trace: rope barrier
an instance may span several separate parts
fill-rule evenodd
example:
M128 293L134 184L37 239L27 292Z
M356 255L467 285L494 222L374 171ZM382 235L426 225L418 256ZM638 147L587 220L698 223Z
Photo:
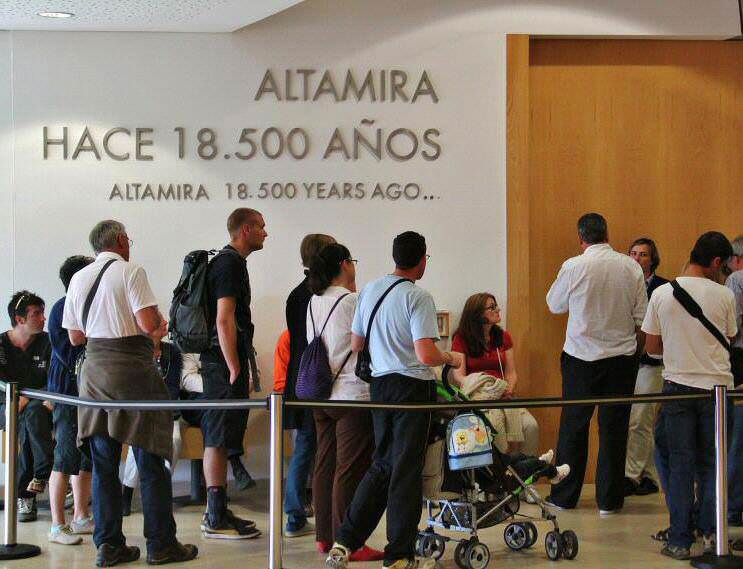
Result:
M310 408L357 408L414 411L491 409L562 407L593 405L612 405L712 399L713 391L708 394L694 394L668 395L657 393L624 396L565 399L557 397L545 398L532 398L501 400L487 400L460 402L390 404L365 401L323 400L284 400L283 405L287 407ZM252 399L186 400L121 400L101 401L60 394L42 390L24 388L19 390L19 395L32 399L44 400L73 406L106 409L139 410L143 411L195 409L202 410L212 409L229 410L252 409L269 409L269 398ZM743 398L743 392L728 392L727 397L734 399ZM0 381L0 391L5 391L7 383Z
M288 407L311 408L347 408L390 409L417 411L559 407L589 405L609 405L714 399L716 435L716 497L717 539L715 560L707 556L694 565L707 567L709 563L732 561L735 567L738 558L732 559L728 548L727 507L726 490L727 486L726 421L726 399L742 399L743 392L728 392L724 386L718 386L708 394L665 395L660 393L619 397L587 398L572 399L546 398L464 402L392 404L352 401L284 401L282 394L274 393L264 399L177 401L150 400L142 401L98 401L33 389L18 389L17 384L0 382L0 391L5 392L6 410L5 444L8 450L5 467L5 521L4 544L0 546L0 560L30 557L41 554L39 546L16 543L17 519L15 453L9 450L17 447L18 400L20 396L82 407L146 411L163 410L208 409L234 410L257 408L268 409L270 422L269 551L269 569L281 569L283 529L282 516L283 492L283 408Z

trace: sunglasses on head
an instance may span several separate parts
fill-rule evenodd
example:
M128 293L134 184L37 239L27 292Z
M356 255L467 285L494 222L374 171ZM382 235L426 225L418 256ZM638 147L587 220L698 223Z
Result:
M20 306L24 301L27 298L31 298L26 294L22 294L19 298L15 306L14 311L14 312L18 312Z

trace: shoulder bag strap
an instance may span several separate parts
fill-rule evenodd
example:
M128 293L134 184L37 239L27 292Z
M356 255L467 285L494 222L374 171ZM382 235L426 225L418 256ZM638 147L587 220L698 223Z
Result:
M331 384L332 385L334 384L340 375L343 369L347 363L353 353L351 349L349 351L334 377Z
M111 259L102 268L93 284L91 289L89 292L83 307L82 321L83 333L86 330L88 317L91 306L100 284L103 275L106 271L117 259Z
M52 347L52 356L55 358L68 374L73 373L69 368L63 359L54 347Z
M705 316L702 309L699 305L687 291L681 287L679 283L674 278L670 283L673 288L673 294L675 298L684 308L690 315L700 321L704 326L718 341L729 353L733 350L729 342L716 326Z
M391 285L382 295L377 302L372 311L370 317L367 327L363 351L368 353L368 349L369 339L373 322L377 312L386 297L395 287L403 282L414 282L409 279L401 278Z
M336 300L331 309L325 321L320 332L321 337L326 327L333 312L338 305L344 297L345 298L349 294L351 293L345 293Z

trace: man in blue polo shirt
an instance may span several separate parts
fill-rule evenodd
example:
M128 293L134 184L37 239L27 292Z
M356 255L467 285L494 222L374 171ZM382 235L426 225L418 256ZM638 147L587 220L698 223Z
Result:
M413 284L424 276L428 257L425 238L418 233L407 231L397 236L393 243L394 272L365 286L360 294L352 328L352 349L359 353L368 342L373 378L370 385L371 401L385 403L435 402L435 377L431 367L447 364L459 367L462 363L460 355L440 351L434 342L439 340L435 306L431 294ZM421 514L422 490L422 476L430 419L430 413L387 410L373 410L373 417L376 448L372 465L359 486L326 562L329 568L340 569L347 567L349 554L365 544L386 510L388 543L385 548L383 566L396 569L427 569L437 566L432 559L416 560L414 546ZM381 303L368 333L369 319L381 298Z

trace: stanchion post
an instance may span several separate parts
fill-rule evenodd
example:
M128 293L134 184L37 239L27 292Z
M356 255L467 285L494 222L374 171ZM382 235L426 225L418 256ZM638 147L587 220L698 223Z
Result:
M693 558L691 562L692 566L702 569L743 569L743 559L730 554L728 539L727 509L728 504L727 455L727 387L717 384L714 389L715 417L715 455L716 513L716 552Z
M0 549L0 560L19 559L34 557L41 553L40 547L34 545L17 543L17 482L16 469L18 442L17 428L19 399L17 383L7 383L5 395L5 435L6 457L4 476L5 480L4 499L5 503L4 522L4 542Z
M279 393L272 393L269 399L270 421L270 481L269 498L270 502L269 519L269 569L282 569L283 519L283 501L282 497L283 477L283 395Z

